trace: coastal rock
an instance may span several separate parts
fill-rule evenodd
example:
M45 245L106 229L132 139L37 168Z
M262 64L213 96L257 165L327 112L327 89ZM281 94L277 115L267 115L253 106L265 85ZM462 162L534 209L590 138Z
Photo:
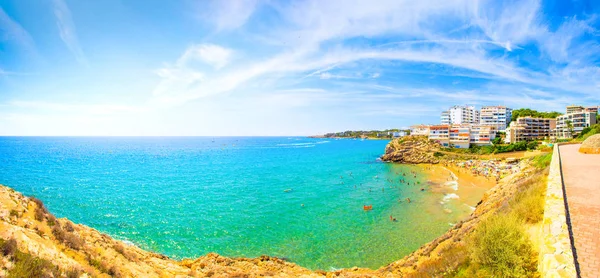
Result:
M385 153L381 158L383 161L403 163L406 164L420 164L424 163L429 164L436 164L440 162L434 155L441 148L440 144L430 140L425 136L407 136L399 138L393 140L386 146Z
M586 154L600 154L600 134L596 134L587 138L582 144L579 149L579 152Z

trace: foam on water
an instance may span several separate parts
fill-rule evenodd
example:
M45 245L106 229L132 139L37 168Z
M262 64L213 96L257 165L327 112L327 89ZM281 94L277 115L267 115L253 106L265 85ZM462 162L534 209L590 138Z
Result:
M448 181L443 184L447 187L449 187L456 191L458 190L458 185L459 187L458 181L454 180L455 181Z

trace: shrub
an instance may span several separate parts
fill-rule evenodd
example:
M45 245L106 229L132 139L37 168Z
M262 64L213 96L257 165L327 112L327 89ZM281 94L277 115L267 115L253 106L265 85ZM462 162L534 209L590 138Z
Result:
M4 240L0 241L0 249L3 255L6 256L13 256L18 249L17 248L17 243L15 239L13 238L10 239L4 242Z
M42 201L34 197L30 197L31 201L35 203L36 204L36 208L34 214L36 220L39 221L43 221L45 217L46 214L48 214L48 212Z
M50 215L52 214L48 215L47 220L47 224L51 227L52 227L57 223L56 218L52 215Z
M72 226L71 222L66 222L64 226L64 229L68 232L74 232L74 229L75 231L73 224Z
M19 212L13 209L11 209L9 213L10 216L13 217L17 217L19 216Z
M501 214L492 216L481 222L474 232L470 246L472 266L480 266L477 276L487 276L488 273L496 277L530 277L536 274L536 256L531 243L527 238L522 223L514 215L505 215Z
M35 257L31 256L30 254L17 251L15 254L14 265L9 271L7 277L59 277L60 274L57 267L51 264L51 262Z
M82 271L79 269L75 268L71 268L65 272L65 276L68 278L78 278L82 275Z
M69 232L65 232L60 226L61 225L55 225L52 229L53 234L57 240L62 242L68 247L76 250L80 250L83 246L84 245L84 241L78 236L74 234Z

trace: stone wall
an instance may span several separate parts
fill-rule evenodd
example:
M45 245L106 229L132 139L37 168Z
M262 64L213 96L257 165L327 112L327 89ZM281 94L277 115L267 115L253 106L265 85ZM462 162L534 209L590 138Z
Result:
M545 204L545 209L542 230L542 236L538 269L542 277L577 277L567 221L562 182L559 149L555 144L549 173Z

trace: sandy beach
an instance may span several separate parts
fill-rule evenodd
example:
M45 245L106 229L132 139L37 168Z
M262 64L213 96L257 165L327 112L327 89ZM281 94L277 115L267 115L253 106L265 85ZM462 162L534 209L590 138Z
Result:
M474 175L469 170L450 164L448 166L424 164L419 166L427 177L427 190L434 194L439 196L431 201L431 206L441 209L445 213L453 213L459 214L461 218L470 214L481 199L485 192L496 185L495 179L487 177Z

